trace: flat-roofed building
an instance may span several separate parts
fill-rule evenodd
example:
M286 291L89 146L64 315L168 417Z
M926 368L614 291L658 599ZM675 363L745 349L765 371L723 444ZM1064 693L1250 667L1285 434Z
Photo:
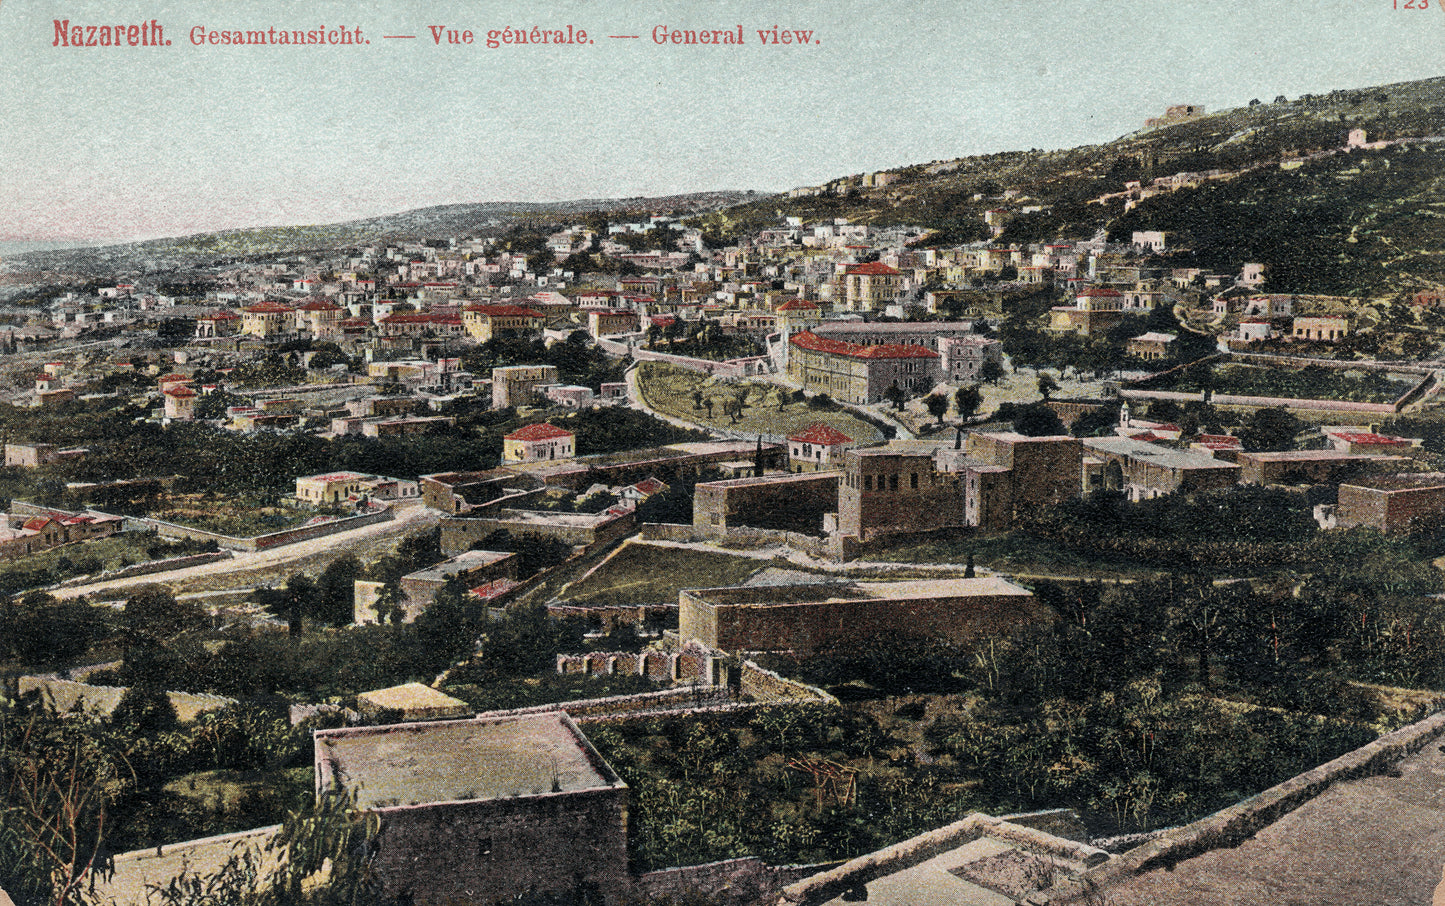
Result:
M437 594L447 582L456 577L465 578L469 588L492 580L516 578L516 557L515 553L481 550L469 550L436 564L409 574L400 578L400 587L405 597L402 603L404 610L403 622L414 622L434 601Z
M1306 451L1238 452L1234 459L1241 466L1240 481L1246 483L1267 484L1337 483L1371 473L1377 473L1389 469L1398 469L1410 460L1405 457L1345 453L1335 450Z
M1386 534L1397 534L1437 522L1445 515L1445 473L1406 473L1371 477L1342 483L1339 488L1336 509L1336 527L1343 528L1362 526L1370 527Z
M1239 465L1222 461L1202 452L1177 449L1124 437L1108 438L1084 438L1083 445L1089 453L1103 460L1103 489L1125 491L1131 500L1149 499L1172 493L1191 493L1230 487L1238 483L1241 470Z
M539 386L558 383L558 371L555 365L526 365L494 368L492 372L492 407L496 409L534 405L538 395L535 389Z
M357 711L369 721L424 721L463 718L471 716L476 712L464 702L419 682L411 682L397 686L362 693L357 696Z
M610 904L631 888L626 847L628 788L565 713L551 712L535 715L486 717L319 731L313 736L317 791L339 788L356 796L356 806L381 816L372 869L383 898L424 906L511 901L521 896L570 896L580 885L600 890Z
M744 586L682 590L679 600L679 636L685 641L695 641L709 648L729 652L756 651L814 652L864 650L884 640L904 640L961 642L1007 631L1023 623L1052 621L1054 614L1035 600L1032 593L999 577L966 579L833 583L769 586Z

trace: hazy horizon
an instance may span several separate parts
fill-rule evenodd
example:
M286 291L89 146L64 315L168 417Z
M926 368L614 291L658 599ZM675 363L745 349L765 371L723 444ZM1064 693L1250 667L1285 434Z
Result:
M1441 74L1434 57L1445 16L1337 0L1264 7L1235 0L1115 0L913 2L844 0L830 5L731 0L707 4L645 0L556 0L518 10L509 3L322 2L303 9L268 0L126 2L11 0L0 6L0 30L10 50L0 61L0 115L9 127L0 143L0 233L14 241L110 243L237 229L338 223L446 204L653 197L730 189L777 192L850 174L994 152L1096 145L1133 132L1171 103L1197 103L1213 111L1274 98L1407 81ZM360 27L371 44L363 47L226 47L191 44L191 30ZM162 23L171 47L57 48L53 22ZM583 46L484 46L487 29L514 25L587 28L595 43ZM655 45L653 27L742 29L742 47ZM811 32L816 43L783 47L761 45L755 31L773 26ZM473 45L434 44L429 25L473 29Z

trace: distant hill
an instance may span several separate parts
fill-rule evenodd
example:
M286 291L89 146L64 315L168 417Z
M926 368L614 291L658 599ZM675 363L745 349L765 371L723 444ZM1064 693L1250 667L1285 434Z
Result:
M353 245L470 236L497 236L517 227L556 228L584 214L599 211L616 220L656 213L670 213L676 216L696 215L744 201L757 193L742 191L715 191L651 198L597 199L547 203L501 202L442 205L336 224L239 229L115 245L29 252L7 256L0 264L0 271L16 274L43 270L75 276L199 269L251 258L304 253Z
M883 187L864 187L861 173L823 183L826 194L800 197L768 196L698 218L715 242L776 223L781 215L812 221L838 217L874 224L913 224L937 230L925 244L943 245L989 238L982 215L995 207L1016 212L1000 242L1033 242L1089 236L1105 228L1112 238L1127 240L1134 229L1175 231L1178 248L1163 263L1232 272L1245 260L1267 264L1274 290L1377 295L1445 285L1445 239L1436 222L1445 212L1445 144L1432 140L1445 134L1445 77L1385 86L1269 100L1138 131L1105 144L1050 151L1018 151L917 164L885 172L895 181ZM1213 169L1242 175L1147 199L1126 214L1122 197L1103 205L1089 202L1122 190L1125 182ZM1344 147L1351 129L1366 129L1368 141L1420 140L1326 156L1320 153ZM1281 156L1310 158L1293 169L1281 169ZM1037 213L1020 213L1027 204L1047 209Z

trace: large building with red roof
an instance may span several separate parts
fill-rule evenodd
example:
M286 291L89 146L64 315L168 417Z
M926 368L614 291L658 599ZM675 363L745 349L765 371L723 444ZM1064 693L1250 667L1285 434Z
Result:
M547 423L534 423L505 436L504 441L503 460L508 463L545 461L571 458L576 455L575 436L572 432Z
M789 337L789 375L810 391L826 394L835 399L852 404L870 404L886 400L891 387L896 386L909 397L926 394L942 379L941 360L938 353L924 346L893 344L865 345L822 337L807 331Z

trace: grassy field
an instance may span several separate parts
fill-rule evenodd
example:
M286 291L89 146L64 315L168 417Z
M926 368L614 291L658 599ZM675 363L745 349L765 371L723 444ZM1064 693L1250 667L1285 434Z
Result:
M734 585L772 564L769 560L687 549L635 543L627 545L589 576L569 586L561 597L571 604L612 605L647 603L676 603L680 589Z
M667 363L645 362L638 367L638 386L648 406L666 414L702 425L748 433L763 433L785 436L805 429L814 423L823 422L866 445L882 440L879 430L845 409L824 410L812 409L806 403L786 401L780 408L779 401L788 399L789 389L768 382L721 380ZM724 402L739 393L746 394L746 410L737 421L724 412ZM693 395L696 391L714 402L712 410L694 408Z

